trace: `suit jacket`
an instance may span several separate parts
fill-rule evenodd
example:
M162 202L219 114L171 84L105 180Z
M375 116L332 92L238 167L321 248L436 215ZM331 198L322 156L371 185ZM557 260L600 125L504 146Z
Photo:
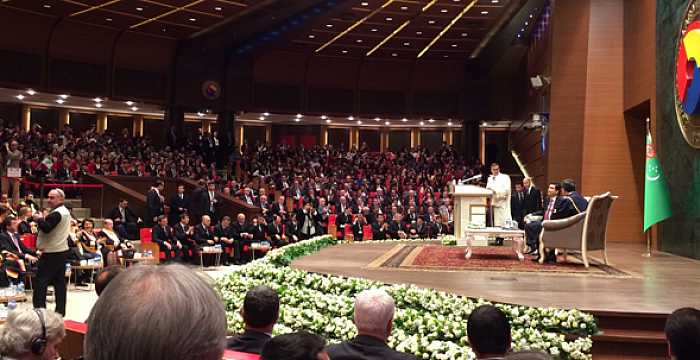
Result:
M588 203L588 201L576 192L571 192L568 196L564 196L558 197L558 200L561 199L561 207L557 209L553 215L552 213L551 219L561 219L569 217L586 211Z
M112 208L106 217L112 219L115 223L120 222L122 217L118 206L113 208ZM138 219L138 218L128 207L126 208L125 209L125 213L126 223L136 223Z
M253 234L253 241L262 241L266 240L266 236L267 226L259 223L257 225L253 225L251 224L249 228L251 233Z
M512 218L520 223L521 223L524 217L525 213L525 208L526 196L524 191L522 194L522 200L518 198L518 192L513 192L511 198L511 205L510 209Z
M228 240L234 239L234 235L232 226L230 224L227 228L223 228L221 224L218 224L214 229L214 236L218 238L225 238L230 239Z
M327 352L331 360L354 360L358 359L367 360L416 360L417 358L413 355L396 351L390 348L383 342L379 339L370 336L360 335L353 339L332 345L327 348Z
M283 224L279 224L279 226L273 223L272 223L268 225L267 233L272 241L280 241L282 236L283 235L284 235L283 231L284 227Z
M434 222L430 224L429 231L429 237L432 238L437 238L438 236L448 234L448 226L444 224L438 222Z
M266 334L251 330L247 330L242 334L228 339L227 344L227 348L233 351L256 354L260 354L264 346L271 338L271 336Z
M216 196L216 192L214 192L214 198L217 202L213 204L213 210L212 212L211 205L211 200L208 189L206 190L203 195L203 203L205 207L203 208L205 209L204 214L207 214L213 217L215 217L221 204L221 200L220 198Z
M524 189L523 191L525 195L525 199L523 205L523 214L525 215L536 212L542 210L542 196L541 191L533 186L528 189Z
M208 201L208 197L206 194L207 190L201 187L197 187L192 193L190 199L189 209L192 215L197 216L204 215L209 205Z
M158 194L155 190L152 189L147 192L147 216L146 220L151 223L154 223L154 218L163 214L164 212L164 206L163 202Z
M393 220L389 221L389 229L388 234L391 238L396 239L400 238L399 237L399 231L403 230L403 225L400 221L396 221Z
M200 225L195 226L194 236L194 240L198 245L203 246L207 246L208 244L207 240L214 240L214 235L212 231L204 227L203 224L198 224Z
M21 221L18 225L18 234L21 235L27 234L31 234L31 226L29 222L27 221Z
M170 214L173 219L177 218L179 222L179 216L183 213L189 209L189 201L190 201L189 197L183 195L182 200L177 193L170 198L170 207L171 211ZM179 210L181 208L184 210Z
M165 247L164 242L173 243L173 232L171 226L167 226L165 230L161 225L157 225L152 228L152 241L162 247Z
M376 240L383 240L388 239L390 238L389 231L390 230L389 226L385 227L379 226L381 225L377 222L376 222L372 224L372 229L373 239ZM383 223L388 225L388 223Z
M179 221L175 226L173 226L174 237L184 246L190 246L195 245L195 242L192 237L188 234L187 233L186 229L183 229L182 225ZM189 228L189 225L187 225L187 228Z
M288 239L288 241L293 241L293 236L297 236L297 240L301 235L300 229L301 225L299 222L294 223L290 220L285 226L285 233Z
M19 237L19 233L16 234L19 247L15 246L15 245L11 238L9 233L2 231L4 232L0 232L0 251L7 251L16 255L23 260L25 254L29 254L36 257L36 252L26 247Z
M414 235L410 235L408 236L413 236L418 238L421 239L428 238L429 234L429 229L430 225L428 223L424 223L419 227L419 223L414 223L416 224L412 224L410 228L411 230L415 230L416 234Z

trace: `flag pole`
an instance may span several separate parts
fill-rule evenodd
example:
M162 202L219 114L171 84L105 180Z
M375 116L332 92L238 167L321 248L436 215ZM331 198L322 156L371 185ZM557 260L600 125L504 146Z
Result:
M642 255L642 257L649 258L652 256L651 249L651 228L653 227L651 227L645 231L646 245L646 250ZM651 135L650 117L646 117L646 126L647 134Z

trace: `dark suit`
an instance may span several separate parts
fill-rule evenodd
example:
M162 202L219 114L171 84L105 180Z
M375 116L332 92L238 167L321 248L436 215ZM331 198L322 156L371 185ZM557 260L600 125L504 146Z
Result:
M399 234L400 233L398 232L403 230L403 224L399 221L395 221L393 220L389 222L389 226L388 235L393 239L398 239L400 238Z
M205 210L204 214L209 215L212 220L212 224L216 223L218 209L221 203L221 199L217 197L215 191L212 198L208 190L203 193L203 204L205 204ZM216 201L212 203L212 200Z
M524 215L536 212L542 210L542 195L539 189L537 189L534 186L523 190L525 197L523 207L523 211Z
M197 247L195 242L192 238L187 232L189 225L186 225L183 229L183 226L179 221L173 228L174 235L175 239L179 241L182 245L182 251L185 261L190 262L194 260Z
M361 223L360 221L356 221L352 226L352 229L354 237L354 241L363 241L364 239L364 227L369 224L365 223Z
M533 221L525 225L525 230L527 237L527 242L528 246L532 249L537 249L539 242L539 236L542 229L542 221ZM561 196L557 196L549 219L555 219L554 214L561 212L564 207L568 201ZM549 206L551 200L548 196L545 201L543 210L538 211L533 214L539 215L546 216Z
M299 222L294 222L290 221L286 223L285 228L285 235L286 235L289 242L293 242L297 241L301 239L300 226ZM295 239L296 236L296 241Z
M183 194L182 199L178 193L170 198L170 205L169 224L175 224L179 223L180 219L180 215L188 211L189 205L189 198Z
M4 232L0 232L0 252L8 252L13 254L21 260L25 260L27 255L36 256L36 252L26 247L21 240L19 233L14 234L15 239L17 242L17 247L8 232ZM23 280L23 274L20 273L20 265L18 262L5 258L5 265L6 268L19 274L17 281ZM28 261L25 261L26 268L29 269L30 265ZM4 276L5 269L2 269Z
M413 355L396 351L388 347L389 346L379 339L371 336L360 335L353 339L332 345L327 348L327 352L331 360L354 360L358 359L367 360L413 360L418 359Z
M242 334L228 339L227 344L227 348L233 351L256 354L260 354L265 344L271 339L270 335L251 330L247 330Z
M201 220L201 216L204 215L209 204L206 198L205 199L207 190L201 187L197 187L197 188L193 190L190 199L189 209L192 216L192 224L198 224Z
M150 189L147 194L147 207L146 224L151 226L155 223L155 219L159 216L164 214L164 205L159 194L154 189Z
M169 261L172 259L177 259L181 257L181 249L178 249L176 245L176 240L173 235L173 229L168 226L164 229L161 225L157 225L152 228L152 241L158 244L161 252L165 253L165 260ZM166 243L170 244L171 248L169 249L167 248Z
M272 243L274 247L281 247L287 244L287 240L282 240L282 236L284 235L284 224L279 224L271 223L268 227L268 234Z
M428 238L429 232L429 224L425 223L421 225L417 223L411 225L410 229L410 233L409 237L411 238L415 238L422 239Z
M214 237L219 239L218 243L222 246L223 250L222 257L222 263L226 266L229 262L229 256L227 252L226 253L226 248L230 248L235 257L235 248L234 243L229 244L220 240L223 238L230 240L235 240L233 229L231 225L225 228L220 224L214 227Z
M567 196L563 196L562 199L565 200L562 208L555 212L551 217L551 219L561 219L576 215L581 212L587 211L588 201L576 192L572 192Z
M385 223L381 224L377 223L372 224L372 230L373 240L383 240L388 239L390 238L389 231L389 224L385 222Z
M438 236L448 234L448 226L442 223L436 222L434 222L430 224L429 231L429 237L432 238L437 238Z
M214 236L213 232L202 224L198 224L200 225L195 226L194 235L194 239L195 243L199 246L212 246L208 242L209 240L214 241Z
M31 226L29 222L25 220L26 221L21 221L18 225L18 233L20 236L26 234L31 234Z
M518 222L519 228L524 228L523 221L525 214L524 210L525 206L525 196L524 192L514 192L511 197L511 213L512 219Z
M138 231L138 225L137 227L138 217L127 206L124 210L124 214L123 218L118 206L110 210L106 217L113 220L114 224L114 229L121 237L126 238L132 240L137 239Z

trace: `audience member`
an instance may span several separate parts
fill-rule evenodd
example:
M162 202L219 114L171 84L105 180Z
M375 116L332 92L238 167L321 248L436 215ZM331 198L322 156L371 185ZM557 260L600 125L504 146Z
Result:
M280 302L277 291L267 286L257 286L247 292L244 301L243 307L240 311L245 323L246 328L244 333L229 339L227 347L232 350L242 352L260 354L264 346L272 337L272 331L278 319Z
M0 251L5 262L5 270L10 280L14 283L18 283L23 279L28 267L34 266L38 261L38 256L37 252L26 247L20 238L18 227L19 220L15 217L9 216L0 225Z
M329 356L325 350L325 340L320 336L304 331L294 333L281 335L273 338L266 343L262 350L260 360L329 360Z
M124 199L121 199L116 207L109 212L106 217L113 220L115 230L122 238L134 240L138 238L138 223L142 223L142 219L135 214L128 206L128 200Z
M180 260L182 256L183 245L175 236L173 229L168 224L168 217L164 215L159 215L157 218L157 224L152 229L152 241L158 245L161 252L163 252L165 256L165 262L169 262L173 260Z
M493 305L482 305L472 311L467 320L467 330L469 343L477 359L492 359L504 357L511 349L511 327L509 322L504 313Z
M97 295L100 296L109 283L118 275L124 270L119 266L109 266L102 269L97 275L95 279L95 290Z
M28 360L52 360L59 358L59 347L65 336L63 320L60 314L46 309L33 309L29 307L20 307L10 312L4 325L0 327L0 358L5 359Z
M414 355L398 352L388 347L387 342L392 330L395 307L394 300L384 290L376 289L370 289L359 293L356 297L354 311L354 322L357 329L358 336L354 339L342 342L328 347L328 354L331 360L348 360L352 359L377 360L408 359L416 359Z
M688 307L675 310L668 318L665 325L665 332L668 345L669 356L675 360L688 360L700 358L700 310Z
M527 351L523 351L511 352L501 359L505 360L553 360L554 358L546 352L540 351L532 351L528 350Z
M221 360L225 346L227 326L224 305L211 285L200 275L181 265L160 266L133 266L112 280L95 303L87 323L88 327L84 347L84 360L129 360L152 359L205 360Z

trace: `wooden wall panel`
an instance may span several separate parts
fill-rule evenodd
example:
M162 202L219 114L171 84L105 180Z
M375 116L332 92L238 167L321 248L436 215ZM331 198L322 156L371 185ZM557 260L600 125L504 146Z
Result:
M625 59L624 74L624 108L629 109L643 102L652 98L655 92L655 63L656 35L655 28L652 24L651 19L655 19L656 0L624 0L624 55Z
M109 64L111 60L113 46L118 34L117 30L70 21L62 21L57 26L51 40L49 53L52 58L57 58L80 62L95 64Z
M623 42L624 36L623 21L624 1L590 0L590 20L587 65L587 80L582 171L581 189L584 194L597 194L609 191L620 196L613 208L608 229L608 239L612 241L627 241L638 242L642 240L642 215L638 200L640 195L636 187L636 178L643 175L634 173L632 157L643 157L644 153L632 154L628 145L629 141L624 116L623 100L624 54Z
M4 34L0 38L0 48L13 50L15 51L42 55L45 54L47 42L52 25L54 21L51 17L15 10L3 7L2 11L0 11L0 34ZM20 31L22 36L18 36ZM8 34L15 34L11 36Z
M556 181L565 178L572 178L580 183L581 178L581 169L583 138L584 110L586 98L586 81L589 22L589 1L556 1L553 6L552 24L553 28L552 41L552 60L551 113L548 156L548 181Z

